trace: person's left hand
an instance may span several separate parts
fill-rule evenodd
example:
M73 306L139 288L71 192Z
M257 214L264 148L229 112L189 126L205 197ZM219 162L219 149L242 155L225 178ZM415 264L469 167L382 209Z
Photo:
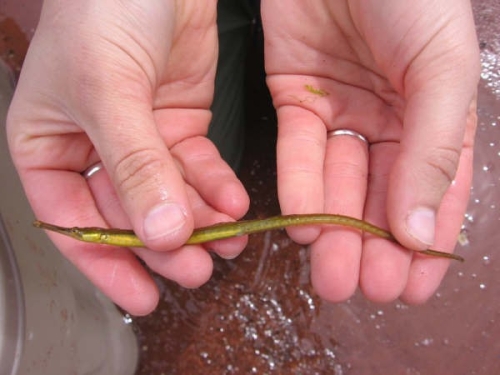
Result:
M430 246L449 252L454 248L466 206L471 177L473 135L476 123L475 99L479 68L478 50L469 0L451 0L405 2L397 1L341 1L317 2L264 0L262 4L267 80L278 116L278 189L282 212L286 214L324 212L356 216L390 229L404 246L420 251ZM311 274L313 285L320 296L332 301L344 300L352 294L359 283L366 296L373 301L390 301L400 296L409 303L424 302L438 286L448 266L449 261L415 255L390 242L341 228L294 228L288 231L296 242L311 243ZM369 145L352 136L328 136L329 132L338 129L350 129L367 137Z

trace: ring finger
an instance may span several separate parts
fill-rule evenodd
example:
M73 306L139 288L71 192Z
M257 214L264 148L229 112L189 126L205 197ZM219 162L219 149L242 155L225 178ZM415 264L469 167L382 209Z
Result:
M324 208L325 212L352 216L358 218L362 218L366 193L368 165L368 144L360 138L354 134L343 134L329 132L330 136L327 141L324 169L325 203ZM311 268L312 282L316 290L323 298L333 301L341 301L349 297L356 289L359 277L359 268L362 245L362 234L348 229L336 227L331 227L323 229L320 237L311 245Z

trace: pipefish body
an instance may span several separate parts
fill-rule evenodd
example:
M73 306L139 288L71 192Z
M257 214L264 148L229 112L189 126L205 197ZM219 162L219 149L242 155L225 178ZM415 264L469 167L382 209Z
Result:
M335 225L347 227L363 231L399 244L395 237L389 232L366 221L343 215L333 214L293 214L291 215L283 215L262 219L245 220L233 222L225 222L195 229L185 244L198 244L250 234L294 226L317 225ZM36 220L33 224L36 227L59 233L81 241L109 245L127 247L145 247L144 243L138 238L132 230L118 229L109 229L94 227L63 227ZM461 256L431 249L416 252L420 254L461 261L465 261Z

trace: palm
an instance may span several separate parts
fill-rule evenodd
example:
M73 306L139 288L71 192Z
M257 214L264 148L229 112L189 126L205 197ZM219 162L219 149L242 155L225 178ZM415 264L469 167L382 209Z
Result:
M368 2L341 1L318 4L291 0L287 2L263 2L263 18L266 41L266 68L269 86L278 114L278 182L280 202L284 213L330 212L362 217L379 225L388 227L389 208L397 204L395 163L403 161L407 136L424 131L413 125L412 111L415 104L409 99L435 72L427 68L429 61L439 61L438 53L430 48L438 38L437 30L449 20L436 14L421 21L418 9L412 10L410 3L396 3L386 7ZM295 229L290 234L298 241L306 243L313 242L311 257L313 283L320 294L331 300L342 300L352 294L359 281L366 294L374 300L391 300L402 294L413 300L424 300L437 285L446 267L442 264L437 267L434 279L417 291L412 279L411 255L392 245L345 230ZM439 225L443 234L437 241L438 246L452 247L460 217L453 208L440 212L441 221L453 221L453 226ZM370 141L370 148L353 137L326 137L329 130L347 128L363 134ZM466 200L468 172L463 172L460 179L464 186L449 194L460 200ZM453 31L453 27L440 34L443 39ZM471 131L464 144L472 145ZM458 211L466 209L463 203Z

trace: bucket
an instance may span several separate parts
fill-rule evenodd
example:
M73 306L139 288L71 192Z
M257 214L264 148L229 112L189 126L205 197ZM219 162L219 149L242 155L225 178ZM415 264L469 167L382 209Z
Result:
M5 131L5 120L8 107L13 91L13 82L10 71L4 66L0 66L0 117L3 123L0 133L0 368L0 374L11 375L66 375L70 374L87 375L134 375L138 359L138 345L131 326L111 301L104 296L71 264L58 251L43 232L32 227L33 215L9 155Z

